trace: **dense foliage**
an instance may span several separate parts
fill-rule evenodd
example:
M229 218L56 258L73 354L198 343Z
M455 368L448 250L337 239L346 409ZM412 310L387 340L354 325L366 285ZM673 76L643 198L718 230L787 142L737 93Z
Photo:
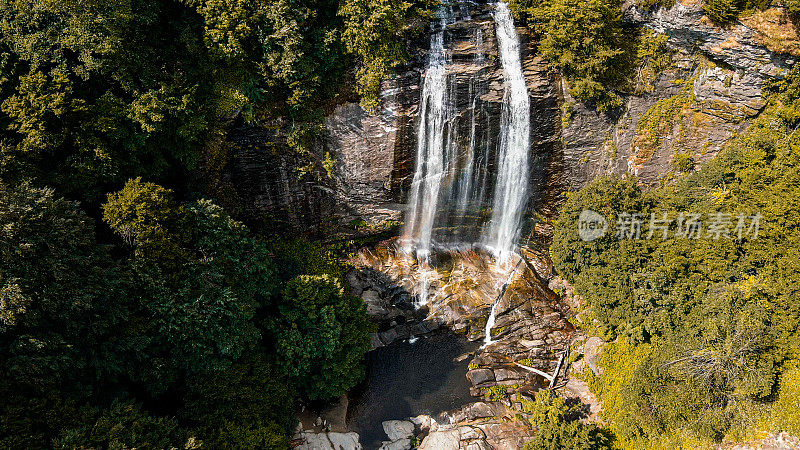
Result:
M559 70L569 83L570 93L576 100L593 104L600 111L609 111L621 106L622 101L617 91L628 81L626 68L631 67L635 53L635 35L623 29L621 18L621 3L614 0L551 0L543 1L517 0L511 4L516 14L524 17L527 23L541 35L539 51Z
M800 309L796 300L800 292L800 221L800 138L795 131L800 120L800 77L796 70L785 80L772 85L767 108L744 134L733 140L714 160L675 183L643 193L634 179L600 178L576 193L570 194L558 220L552 252L557 269L583 299L591 320L584 321L610 342L603 351L603 374L591 383L604 401L605 416L625 447L660 446L670 448L745 437L757 429L798 433L796 395ZM579 215L588 208L604 216L610 228L604 237L587 242L580 240L576 226ZM641 219L640 228L633 229L637 213ZM756 235L753 217L759 217L759 231Z
M115 446L160 448L180 442L227 442L226 433L260 448L285 441L284 433L292 427L295 396L326 399L340 395L360 380L362 358L369 345L365 308L360 300L344 294L337 280L341 269L331 260L318 266L338 268L329 275L300 276L285 284L274 269L273 254L265 243L249 236L246 228L208 200L180 204L166 188L136 179L111 196L104 207L106 222L129 243L117 249L126 256L112 259L111 248L94 241L93 222L73 203L56 197L53 191L24 184L15 189L0 184L0 303L1 369L5 379L0 424L0 440L4 447L46 447L57 441L66 446ZM294 265L299 272L314 271L300 262ZM141 405L161 405L154 410ZM181 402L169 401L179 394Z
M406 57L404 35L415 17L422 17L427 3L374 0L325 1L189 0L182 2L158 0L105 1L7 1L0 2L0 176L7 182L34 179L40 184L51 186L69 198L85 200L96 206L111 188L137 176L170 184L185 180L188 173L202 169L204 143L231 117L239 116L283 129L294 149L307 150L322 119L322 110L350 88L348 80L357 76L364 104L374 104L378 82Z
M746 11L761 10L765 9L771 6L771 2L763 0L707 0L704 4L704 11L712 22L720 26L729 26L735 23L741 14ZM786 5L790 12L795 13L797 8L790 0Z
M369 345L365 307L342 289L343 270L335 254L310 241L279 241L268 228L257 236L218 205L210 177L224 169L226 150L218 138L234 119L280 130L293 151L310 149L326 108L345 98L352 100L354 84L364 105L374 104L377 84L404 60L407 35L426 16L427 2L238 0L23 1L1 0L0 5L0 377L0 448L287 448L297 399L326 399L341 395L363 377L363 356Z
M576 404L567 404L567 401L548 390L542 390L537 393L534 401L523 403L524 410L531 415L530 422L536 431L534 438L525 445L524 450L559 450L563 449L586 450L611 450L612 441L606 433L595 425L582 423L579 419L579 412Z

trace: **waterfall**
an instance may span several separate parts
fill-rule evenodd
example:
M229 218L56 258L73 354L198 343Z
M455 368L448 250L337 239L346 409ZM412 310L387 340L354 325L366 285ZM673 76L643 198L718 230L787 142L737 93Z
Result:
M520 222L527 202L530 137L530 102L521 63L520 44L511 13L506 3L498 2L494 15L499 51L504 74L505 88L504 104L501 119L500 139L498 151L498 167L491 219L486 237L486 244L492 251L500 262L507 262L513 252L520 234Z
M475 189L474 182L475 175L476 145L477 120L478 112L478 102L484 90L478 84L478 76L473 76L470 80L469 91L469 95L471 99L470 122L470 129L469 142L466 155L457 198L457 204L458 212L462 218L466 211L468 206L472 203L479 203L481 199ZM483 33L481 28L477 28L473 44L476 48L476 52L473 59L473 63L477 66L482 66L485 61L485 56L483 52Z
M412 184L403 239L406 252L416 248L417 256L423 260L427 260L431 247L434 222L439 200L442 180L445 174L445 133L449 144L451 132L446 131L453 115L449 102L447 84L447 74L448 56L444 43L444 34L448 19L447 11L443 7L439 12L441 28L432 34L427 66L421 94L416 166Z
M523 257L519 257L519 259L500 288L498 296L495 299L490 309L490 313L485 326L484 348L492 344L493 342L491 338L491 331L495 324L496 318L496 308L503 297L517 270L523 261Z
M479 244L489 249L500 264L505 264L515 250L520 233L520 223L527 204L529 165L528 156L530 144L530 104L521 62L520 43L509 8L505 3L499 2L493 15L504 82L504 91L499 130L489 116L483 98L488 91L483 71L494 66L483 54L484 42L483 28L477 27L472 41L474 52L471 62L453 65L447 47L450 36L447 26L454 22L452 7L445 4L439 11L430 40L430 49L421 87L417 131L416 158L401 242L406 254L414 252L419 262L420 304L426 303L430 266L430 255L434 248L471 246ZM486 217L482 212L491 210L491 218ZM469 73L469 80L464 80L463 73ZM496 136L497 147L492 146Z

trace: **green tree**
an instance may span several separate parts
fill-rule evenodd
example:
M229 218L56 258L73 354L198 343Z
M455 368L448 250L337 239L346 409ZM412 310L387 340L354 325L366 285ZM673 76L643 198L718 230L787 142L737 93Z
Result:
M21 447L43 447L54 431L67 424L74 411L76 404L93 392L85 380L98 380L113 372L118 363L110 343L118 325L125 316L126 301L116 277L121 275L102 247L96 244L91 222L75 203L60 198L50 189L35 188L28 183L12 188L0 183L0 373L4 381L0 387L0 446Z
M187 380L185 402L180 414L182 418L196 424L209 437L219 433L220 429L227 426L266 427L276 424L283 434L292 432L295 425L294 399L296 395L293 385L286 380L281 368L274 362L274 357L266 355L261 350L246 355L226 370L192 374Z
M59 448L114 448L118 449L129 448L154 449L179 448L201 448L201 443L189 436L187 432L181 428L174 418L154 417L143 411L139 405L129 402L116 401L106 410L82 411L88 416L80 426L63 430L60 437L56 441L54 447Z
M559 450L563 449L592 450L611 449L611 438L594 424L585 424L578 420L578 412L575 405L571 406L562 398L546 390L536 392L535 400L524 404L525 411L531 414L530 422L536 431L532 440L525 444L525 450Z
M345 18L343 38L347 51L358 58L359 66L356 76L357 82L357 90L361 97L361 104L371 110L376 108L381 84L392 72L395 67L408 59L409 55L403 38L414 29L414 20L427 16L431 2L420 0L413 1L371 0L345 0L341 5L338 13ZM419 21L415 24L419 27Z
M150 319L139 327L135 334L151 334L155 338L148 356L162 355L163 359L181 368L193 371L224 368L254 346L260 335L254 321L255 312L275 292L272 263L264 245L248 236L248 231L242 224L233 220L220 208L208 201L203 200L184 206L175 202L170 191L151 183L143 183L137 179L129 182L121 192L110 195L104 209L106 219L113 229L133 242L135 250L130 266L136 281L142 313Z
M9 181L32 179L55 187L69 196L99 203L105 186L123 180L131 175L147 173L154 177L164 176L169 168L183 164L190 165L199 158L193 152L207 126L202 98L208 94L211 83L202 49L192 49L193 39L186 29L191 23L175 27L174 8L158 0L134 0L129 2L44 1L40 2L8 1L0 3L0 60L4 61L4 80L0 89L0 122L5 126L2 135L0 177Z
M362 300L345 294L339 281L327 275L313 276L301 275L288 283L283 294L283 300L277 309L279 313L271 325L280 364L300 388L302 393L311 399L327 399L339 396L363 378L363 356L370 348L369 332L370 328L366 315L366 308Z
M715 159L674 182L644 193L625 195L625 180L598 180L569 196L556 223L555 239L551 249L557 271L574 283L575 291L585 302L586 312L613 343L603 349L603 373L592 384L604 403L604 410L613 430L627 446L702 446L746 433L758 417L774 416L778 427L791 425L790 403L780 396L775 400L779 379L791 380L786 361L796 359L800 309L795 300L800 293L799 263L800 249L800 201L797 196L800 192L800 140L794 130L800 121L800 83L796 69L783 80L771 83L766 92L768 106L746 132L735 138ZM584 208L604 212L617 209L640 214L646 223L651 214L672 214L666 237L658 234L649 240L612 239L583 242L576 237L575 219ZM678 212L701 214L704 234L693 240L678 233ZM710 226L728 217L727 235L714 238ZM739 228L740 221L746 228L759 222L759 233Z
M620 68L629 66L632 53L628 48L632 37L624 34L621 25L621 9L619 3L611 0L549 0L541 3L515 2L515 8L518 13L523 12L528 16L528 23L542 35L539 50L560 71L570 84L570 94L577 100L594 104L598 110L609 111L622 105L621 97L613 90L625 84L624 71Z

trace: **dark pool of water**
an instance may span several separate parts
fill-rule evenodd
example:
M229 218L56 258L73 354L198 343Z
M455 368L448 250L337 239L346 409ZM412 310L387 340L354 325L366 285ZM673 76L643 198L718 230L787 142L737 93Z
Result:
M441 333L419 338L413 345L403 340L375 350L367 354L367 374L365 382L351 394L348 416L348 428L361 436L361 442L366 450L377 449L387 437L382 428L382 421L411 417L424 413L435 417L443 412L458 408L475 400L469 393L469 384L465 376L470 358L459 361L454 360L465 353L477 350L479 343L469 343L464 337L450 333Z

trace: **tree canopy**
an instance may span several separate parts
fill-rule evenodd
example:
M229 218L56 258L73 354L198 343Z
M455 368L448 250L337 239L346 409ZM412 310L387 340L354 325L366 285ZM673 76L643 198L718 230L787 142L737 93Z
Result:
M768 106L745 133L734 139L715 159L674 183L645 192L631 179L600 178L568 197L557 222L552 254L557 271L573 284L589 315L587 323L609 342L602 359L603 375L593 381L613 430L628 446L673 445L697 445L747 435L759 421L772 429L798 433L794 411L786 400L796 386L794 375L798 357L798 304L800 236L796 218L798 213L800 141L794 131L798 122L798 71L794 71L784 80L773 83L767 96ZM586 208L604 215L610 227L605 237L588 242L579 239L575 222ZM639 239L620 238L619 229L630 225L634 213L643 219L642 233ZM666 228L651 236L645 227L651 227L666 214L671 215ZM697 233L685 234L690 215L703 218L694 224Z

